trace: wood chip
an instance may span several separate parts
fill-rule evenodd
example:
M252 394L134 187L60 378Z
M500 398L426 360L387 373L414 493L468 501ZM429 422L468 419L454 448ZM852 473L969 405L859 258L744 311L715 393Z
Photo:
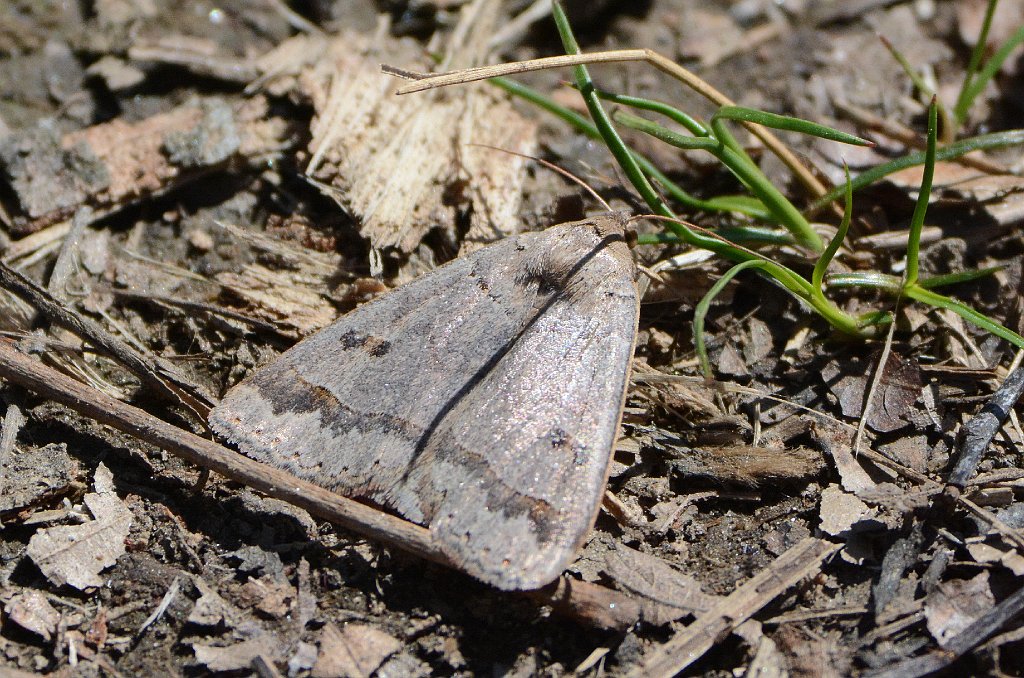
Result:
M820 512L820 529L827 534L834 536L846 536L851 532L855 524L872 518L876 515L876 511L870 508L853 494L845 492L836 485L831 485L822 492Z
M968 581L959 579L941 582L930 592L925 602L925 614L928 630L942 648L948 648L948 641L967 628L996 604L989 583L989 571L983 571Z
M5 606L4 610L7 616L7 620L29 631L38 635L45 641L49 641L56 630L61 615L50 604L41 592L34 590L27 590L14 596Z
M60 502L60 498L84 489L83 485L77 482L79 467L77 460L70 456L64 443L52 443L40 448L23 450L0 460L0 513L6 522L16 516L25 517L34 512Z
M210 627L222 624L232 626L239 617L239 612L222 598L212 587L200 578L196 577L192 581L200 593L200 597L195 603L187 619L187 623Z
M536 126L517 113L504 95L488 85L472 85L445 91L398 97L393 93L402 83L380 72L381 60L403 61L406 66L419 60L419 48L385 35L369 36L347 31L333 37L298 35L260 60L265 74L262 85L274 92L288 91L312 102L315 112L309 149L312 155L307 172L324 185L325 192L358 218L362 232L374 248L412 252L430 229L441 229L449 242L456 242L457 223L468 215L469 230L464 239L469 250L520 230L521 190L526 160L481 146L491 146L529 155L536 149ZM466 44L454 49L457 61L470 65L482 57L479 44ZM477 25L467 34L485 36L490 32Z
M264 634L245 641L224 647L199 644L193 644L193 650L197 661L212 671L218 672L237 671L248 669L256 657L262 655L276 656L280 651L279 642L274 635Z
M12 199L3 205L10 216L14 233L30 233L68 218L79 206L92 205L98 218L141 198L162 194L184 182L231 160L259 157L263 163L283 146L284 122L269 116L266 102L259 97L234 104L214 97L194 101L133 124L119 119L59 136L52 128L40 127L8 141L0 148L0 167L11 179Z
M808 538L797 544L756 575L739 586L736 590L699 617L682 632L665 643L627 674L632 678L655 675L674 675L684 670L715 645L717 639L734 629L780 594L803 578L819 570L824 559L836 551L839 546L814 538Z

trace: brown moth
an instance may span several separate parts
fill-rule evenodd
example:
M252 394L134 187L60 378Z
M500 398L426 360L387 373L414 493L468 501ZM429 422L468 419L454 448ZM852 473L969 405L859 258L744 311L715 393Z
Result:
M592 525L601 502L625 396L638 321L636 270L624 234L626 216L615 213L511 237L455 260L352 311L294 347L232 388L210 415L211 426L251 457L347 496L369 499L427 527L455 566L502 590L533 589L551 582L570 563Z

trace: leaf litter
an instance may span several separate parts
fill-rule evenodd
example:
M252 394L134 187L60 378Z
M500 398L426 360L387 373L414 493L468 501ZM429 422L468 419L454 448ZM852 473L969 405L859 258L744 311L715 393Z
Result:
M962 657L953 670L1019 672L1015 621L998 622L1024 571L1015 530L1021 527L1020 427L1014 407L966 478L961 502L943 510L943 482L961 447L957 434L1006 376L1007 349L952 317L909 307L900 312L911 332L891 354L868 406L878 347L834 343L791 302L752 279L732 286L712 307L709 342L729 389L707 390L693 368L689 329L693 305L723 269L708 262L685 272L663 271L646 304L623 440L616 449L608 504L575 572L638 600L644 621L614 638L344 532L214 477L196 491L196 469L51 404L25 403L27 422L2 454L5 563L2 586L5 667L45 673L76 662L133 674L171 665L180 670L247 672L268 663L291 675L478 673L562 674L587 665L616 674L657 667L662 648L706 648L697 670L851 674L943 657ZM510 232L582 216L569 188L484 144L574 163L552 149L579 149L589 180L615 178L614 168L552 124L483 85L428 96L391 98L395 82L377 76L380 61L423 69L424 43L393 35L405 20L379 20L369 3L333 10L312 2L309 17L329 31L295 36L286 15L260 6L197 18L180 7L157 11L146 3L98 3L93 17L20 8L1 15L3 50L1 82L19 84L4 96L0 256L43 283L77 208L96 209L66 280L67 304L165 359L214 395L287 345L416 272ZM842 18L745 2L742 8L701 10L729 39L700 54L709 78L753 106L768 103L827 124L848 125L853 108L911 126L920 112L901 73L874 40L881 29L948 85L984 2L869 8ZM1019 178L940 164L923 261L937 273L999 263L1000 279L964 285L955 293L1011 324L1020 322L1020 255ZM846 267L899 272L900 252L874 243L901 238L918 179L910 169L865 195L875 206L857 222ZM676 58L697 48L687 8L667 0L587 26L609 45L654 47ZM28 349L68 357L82 348L71 337L33 331L31 307L0 296L0 324ZM87 357L57 361L105 389L150 402L115 362ZM482 14L463 40L433 43L452 68L485 60L479 41L489 18ZM674 91L639 69L601 71L601 83L660 99ZM1002 96L1018 62L1011 58L975 114L978 120L1015 110ZM506 60L560 50L539 31L506 46ZM460 21L457 3L433 3L422 14L443 33ZM805 150L830 172L840 171L835 145L813 143ZM695 186L718 180L705 165L673 164ZM881 152L898 152L903 142L876 130ZM553 92L561 75L535 74L530 83ZM851 431L867 410L865 441L855 451ZM0 394L7 409L25 394L7 383ZM75 536L66 563L51 540ZM877 158L842 149L853 168ZM641 264L671 254L638 248ZM1012 168L1020 159L1006 154L985 160ZM694 634L709 627L720 631L710 644ZM760 576L776 583L751 594ZM60 170L70 184L46 182ZM166 77L177 89L151 88Z

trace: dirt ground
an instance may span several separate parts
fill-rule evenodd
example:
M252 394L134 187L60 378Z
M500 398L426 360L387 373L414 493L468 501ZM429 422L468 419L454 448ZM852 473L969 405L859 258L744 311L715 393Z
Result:
M895 332L868 340L845 337L767 278L744 272L713 301L705 330L717 385L705 384L697 363L691 327L697 302L731 265L714 256L666 266L685 246L637 246L637 263L656 273L643 299L631 381L604 501L591 535L562 580L578 586L567 607L553 598L501 592L462 573L353 532L170 454L166 445L98 423L73 399L62 404L0 371L0 674L347 676L501 675L1022 675L1024 543L1024 443L1015 399L992 402L999 386L1020 378L1019 350L952 312L867 290L828 292L847 312L894 311ZM0 263L0 343L183 430L210 437L203 418L225 391L286 348L369 299L491 241L602 211L580 187L524 156L541 157L582 177L616 208L646 212L603 145L489 84L398 96L381 63L412 70L453 69L564 53L549 13L514 22L532 3L443 0L64 1L9 0L0 4ZM869 138L874 148L845 146L786 132L779 137L828 184L905 153L925 137L926 100L878 38L887 37L945 101L954 101L986 8L980 1L902 1L566 2L583 51L647 47L689 68L741 105L804 118ZM922 276L998 266L991 275L943 289L1014 332L1024 334L1024 182L1020 144L980 153L972 164L940 163L922 241ZM903 274L908 227L922 172L911 167L857 193L851 232L831 271ZM697 197L739 193L740 183L713 159L629 133L632 146ZM1024 128L1024 59L1016 53L969 111L961 136ZM594 79L606 90L660 99L707 120L716 107L647 64L593 66ZM739 140L799 207L810 203L808 193L755 137L736 127ZM967 423L985 407L1002 415L962 483L950 479L965 455ZM574 110L586 112L562 69L516 76ZM1003 0L989 41L996 45L1024 25L1024 2ZM814 261L797 247L774 245L762 251L809 276ZM704 229L744 225L743 217L678 210ZM839 217L825 210L816 216L823 234L834 233Z

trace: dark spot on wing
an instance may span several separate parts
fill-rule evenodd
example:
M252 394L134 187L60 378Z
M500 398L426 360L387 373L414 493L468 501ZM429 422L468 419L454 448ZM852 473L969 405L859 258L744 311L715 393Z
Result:
M339 337L339 343L344 350L348 350L358 348L365 348L368 354L374 357L380 357L387 354L391 348L391 343L387 340L371 335L367 335L359 333L354 330L348 330Z
M375 337L370 337L367 342L367 346L369 354L374 357L381 357L387 354L391 348L391 341L386 340Z
M555 427L548 435L553 448L558 449L566 447L571 439L571 435L563 429L559 427Z
M342 335L338 340L344 350L361 347L365 341L365 336L361 335L353 330L349 330Z

